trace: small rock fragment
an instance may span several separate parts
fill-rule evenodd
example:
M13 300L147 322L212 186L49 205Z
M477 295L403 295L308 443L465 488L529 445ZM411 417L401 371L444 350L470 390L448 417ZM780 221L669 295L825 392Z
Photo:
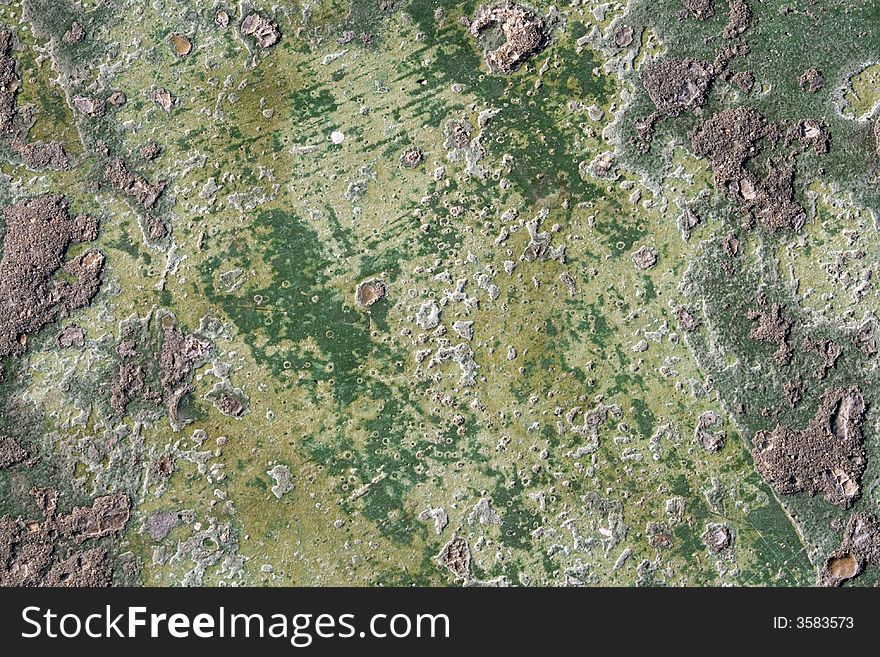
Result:
M280 30L275 22L265 18L259 14L253 13L246 17L241 24L241 33L249 36L253 36L256 42L260 47L265 49L270 47L277 43L282 36Z
M183 57L191 53L193 45L190 39L186 36L178 33L171 34L170 40L173 46L175 52L179 57Z
M161 87L154 90L151 96L152 100L161 108L166 112L170 114L173 108L176 104L177 100L167 88Z
M658 251L653 247L645 245L632 254L632 260L640 270L646 270L655 266L658 260Z
M388 289L384 280L378 279L369 279L358 284L355 295L357 304L367 309L377 302L385 298L388 293Z
M277 499L281 499L286 493L290 492L293 488L291 471L288 466L279 464L267 471L267 474L273 478L276 483L270 488Z
M75 109L85 115L94 118L103 117L106 113L106 102L102 99L78 96L73 98L72 102Z
M732 545L732 536L730 528L726 525L712 523L708 525L703 536L704 541L709 549L715 553L720 553Z
M430 330L436 328L440 322L440 307L433 301L426 301L419 309L416 314L415 323L423 330Z
M474 334L473 321L455 321L452 326L454 332L462 338L467 340L471 340Z
M462 537L455 537L445 545L435 559L438 565L445 566L454 576L457 580L466 581L470 579L470 570L471 554L467 541Z

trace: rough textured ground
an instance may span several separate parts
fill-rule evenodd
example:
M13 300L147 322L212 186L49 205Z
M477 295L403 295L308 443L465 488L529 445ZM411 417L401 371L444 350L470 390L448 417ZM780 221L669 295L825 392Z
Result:
M875 0L683 0L577 1L315 0L306 3L90 0L0 1L0 585L872 585L880 579L877 520L880 486L878 334L880 232L880 7Z

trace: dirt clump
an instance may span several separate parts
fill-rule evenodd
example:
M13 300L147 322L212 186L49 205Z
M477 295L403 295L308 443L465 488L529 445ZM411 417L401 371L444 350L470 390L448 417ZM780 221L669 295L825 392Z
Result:
M105 548L93 548L77 552L65 559L55 556L54 529L50 523L29 523L20 519L0 518L0 586L87 587L104 587L112 585L113 573L108 553Z
M488 28L495 25L500 26L506 42L497 48L486 53L486 62L491 72L505 74L514 72L522 63L545 47L548 40L544 21L532 10L508 0L491 5L479 7L470 25L470 33L477 38Z
M825 154L829 151L830 143L830 135L825 125L813 119L805 119L791 126L786 132L786 143L797 141L806 148L811 149L818 154Z
M42 585L52 587L106 587L111 585L113 581L113 571L108 551L104 548L92 548L77 553L62 561L55 562L48 572Z
M696 127L690 136L695 154L708 159L712 166L715 184L736 201L747 215L755 217L767 231L774 232L783 229L800 230L806 218L806 212L794 198L794 185L795 167L792 159L777 163L767 160L767 172L763 178L746 169L746 163L761 153L761 142L765 137L772 138L778 134L780 127L767 121L759 111L753 108L741 106L734 109L724 110L714 115ZM810 140L820 138L810 129Z
M813 66L802 73L799 79L799 85L804 92L811 93L816 93L824 87L825 81L823 74Z
M141 146L139 150L139 154L144 161L151 161L160 155L162 150L160 145L156 141L151 141Z
M815 373L815 378L821 380L826 378L828 371L834 367L838 359L842 354L842 348L829 339L823 340L818 340L806 339L804 342L804 348L808 351L812 352L820 356L822 362Z
M650 98L656 107L656 111L636 122L637 141L641 150L647 150L652 140L656 123L664 117L675 117L685 111L698 113L707 102L709 91L716 78L724 74L730 61L736 57L747 55L749 51L748 45L727 46L717 52L714 61L690 58L680 59L668 57L658 60L647 66L642 77L642 82Z
M873 129L875 145L875 150L878 156L880 156L880 119L878 119L874 122Z
M791 407L795 407L799 403L803 396L805 385L804 387L804 382L801 378L797 378L789 382L785 383L783 387L784 393Z
M673 546L673 541L672 535L666 523L662 522L648 522L646 526L646 533L650 545L657 549L667 549Z
M755 77L750 71L741 71L732 75L729 80L733 84L737 86L741 90L746 93L751 92L755 84Z
M713 412L705 412L700 417L695 432L695 438L699 443L707 452L714 453L719 451L723 448L726 441L726 435L724 431L720 430L723 423L722 418L717 414Z
M676 313L678 319L683 329L688 332L691 332L695 330L700 326L700 322L684 307L679 307Z
M724 250L727 255L732 258L737 256L739 252L739 241L733 232L732 232L727 235L722 244Z
M716 184L727 191L744 176L744 163L759 152L759 143L766 133L768 122L758 110L742 106L737 108L719 112L702 123L691 133L691 141L696 155L708 158L712 166Z
M683 59L665 58L647 67L643 80L646 90L660 113L666 116L676 116L682 111L695 109L705 103L709 89L717 74L710 61L690 58Z
M779 304L774 304L768 308L764 299L762 297L761 302L762 309L758 311L749 311L747 315L750 320L756 323L748 335L752 339L777 345L778 348L774 355L775 362L780 365L786 365L791 361L792 349L788 342L792 322L783 315L783 307Z
M120 359L116 376L111 389L110 406L119 417L125 414L130 403L139 395L145 400L155 402L161 401L161 395L154 391L149 390L147 386L147 372L143 362L141 345L148 340L146 324L141 325L136 322L128 322L123 326L120 340L116 347L116 352Z
M149 469L151 474L161 479L168 479L176 470L176 462L173 456L168 454L164 454L151 463Z
M613 36L614 45L619 48L623 48L632 44L634 39L634 30L632 26L628 25L621 25L615 32Z
M747 30L751 22L752 14L750 5L744 0L730 0L729 7L729 15L728 22L723 31L723 37L726 39L732 39L737 37Z
M408 169L414 169L423 163L427 157L424 152L419 146L410 146L400 155L400 163L403 168Z
M68 551L64 556L60 556L62 542L71 541L75 544L120 533L130 519L130 498L122 493L96 498L91 507L77 507L67 516L56 516L58 492L50 489L33 489L33 493L44 514L43 522L9 517L0 519L0 586L110 586L113 582L113 571L108 550L102 547Z
M770 232L776 232L783 229L789 229L799 232L806 219L806 213L794 197L794 182L796 169L793 163L782 163L774 166L770 166L764 179L758 183L757 187L753 187L754 198L749 198L749 177L744 178L740 185L740 194L746 201L744 208L752 212L758 219L763 227Z
M803 491L811 495L822 492L828 502L846 509L861 495L860 480L867 463L866 453L862 445L861 427L866 407L864 397L858 388L833 388L826 391L814 418L805 429L795 429L777 424L774 431L758 431L753 440L757 468L779 494L788 495Z
M130 517L130 500L128 495L121 493L95 498L91 507L75 507L69 515L59 518L58 523L59 531L79 543L117 533L125 527Z
M243 390L233 387L229 381L225 380L216 384L213 389L204 395L204 399L211 401L218 410L223 414L229 417L240 419L249 412L250 400Z
M260 47L265 49L271 47L279 41L282 35L280 30L275 22L262 16L256 12L246 17L243 21L240 29L242 34L253 37Z
M133 199L146 209L153 207L167 185L167 181L161 180L151 184L145 177L130 172L122 158L114 158L107 164L104 174L107 181Z
M0 471L18 464L24 461L28 458L28 452L20 445L18 441L13 438L7 437L0 437Z
M68 168L70 164L69 157L63 145L58 142L47 142L37 141L26 144L19 140L14 140L12 146L20 155L24 164L30 169L41 170L63 170Z
M158 355L159 366L161 371L161 383L165 393L164 398L173 427L179 426L178 408L182 398L194 389L191 380L195 368L202 363L212 349L211 343L192 334L186 334L174 326L172 321L163 322L163 339ZM170 316L164 319L170 320Z
M3 257L0 261L0 357L20 354L25 350L28 336L58 318L89 304L100 287L104 257L99 251L88 251L76 258L66 261L63 256L73 242L88 242L97 238L98 220L88 216L71 217L64 196L48 195L23 201L7 207L3 210L6 232L3 242ZM58 271L67 275L63 280L53 277Z
M247 401L239 396L229 394L221 397L216 401L216 406L220 412L227 416L239 418L244 416L248 409Z
M144 369L140 364L131 362L121 364L111 391L111 406L118 415L124 415L130 402L145 389L146 375Z
M160 218L150 213L147 218L147 232L150 239L155 240L159 240L165 238L169 233L168 224Z
M57 339L59 347L64 348L70 348L75 347L82 348L85 344L85 331L80 327L76 325L69 325L59 332Z
M868 565L880 567L880 528L876 516L870 513L860 512L851 515L844 533L840 547L827 558L823 569L820 575L820 584L827 586L839 586L844 582L860 575Z
M12 34L8 31L0 31L0 135L10 134L13 130L13 123L16 113L16 99L21 87L21 80L16 71L16 62L11 55L12 47Z
M705 20L713 16L715 12L714 5L714 0L682 0L682 3L693 16L701 20Z
M869 320L858 329L853 337L853 343L863 355L870 358L877 354L878 348L876 335L875 320Z
M74 21L62 37L62 41L66 44L73 45L82 42L86 35L85 29L83 27L78 21Z
M107 98L107 102L114 107L119 108L124 106L127 102L127 97L125 93L119 90L115 90Z
M54 547L50 528L36 523L27 523L21 518L2 518L0 522L0 586L36 586L43 583L53 563L53 555Z

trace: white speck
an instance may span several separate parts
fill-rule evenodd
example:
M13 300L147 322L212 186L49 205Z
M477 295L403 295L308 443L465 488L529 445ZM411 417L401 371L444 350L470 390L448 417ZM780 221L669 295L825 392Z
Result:
M331 63L337 59L344 56L349 50L342 50L342 51L325 55L322 61L322 65L327 65Z
M333 144L340 144L344 141L345 137L344 133L340 131L332 131L330 138Z

